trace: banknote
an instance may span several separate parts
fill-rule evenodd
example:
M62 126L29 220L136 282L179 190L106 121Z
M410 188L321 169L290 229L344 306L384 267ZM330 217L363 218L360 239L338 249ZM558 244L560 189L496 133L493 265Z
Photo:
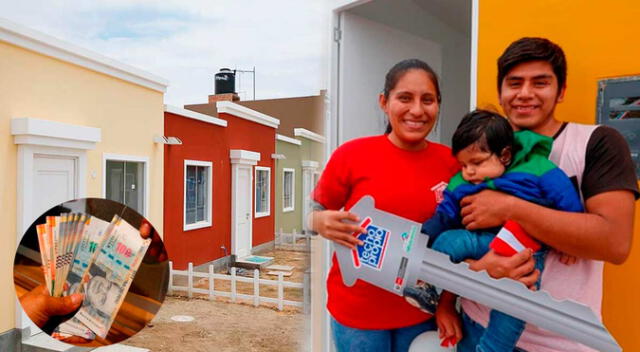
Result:
M36 226L36 229L41 256L42 265L42 269L45 277L45 282L47 289L47 291L51 293L51 289L52 285L51 280L51 262L48 236L46 224L40 224Z
M72 318L60 324L54 331L53 337L60 338L68 337L73 336L79 336L88 340L92 340L95 339L95 333L87 327L76 318L72 316Z
M59 217L53 216L47 216L46 219L47 243L49 251L50 265L49 272L51 285L50 290L52 296L55 296L54 289L56 281L57 265L57 256L59 244L58 242L59 228Z
M61 294L61 288L64 281L62 279L62 273L64 269L65 261L65 248L67 240L67 233L68 221L71 220L71 214L64 213L55 217L54 235L55 265L55 279L52 291L54 296L59 297Z
M90 265L93 261L101 246L104 238L110 230L111 223L92 216L86 218L81 234L77 240L78 242L75 250L73 262L71 268L66 278L67 288L66 294L78 293L82 291L82 282L88 271Z
M98 336L105 337L121 305L143 257L150 243L150 239L143 239L138 230L119 217L115 215L112 221L113 228L105 236L104 243L89 268L88 275L89 279L86 285L85 298L81 307L75 317L94 332Z

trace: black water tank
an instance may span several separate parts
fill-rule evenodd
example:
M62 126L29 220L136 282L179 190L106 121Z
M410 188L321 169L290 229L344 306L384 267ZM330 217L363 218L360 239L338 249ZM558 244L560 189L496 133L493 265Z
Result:
M215 73L215 94L235 93L235 75L233 71L227 68L221 68L219 73Z

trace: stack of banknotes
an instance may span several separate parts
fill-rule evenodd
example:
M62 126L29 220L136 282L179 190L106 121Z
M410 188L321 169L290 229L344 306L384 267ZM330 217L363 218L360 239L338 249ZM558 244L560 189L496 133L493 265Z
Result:
M82 292L85 296L81 307L73 317L57 327L51 336L58 338L77 336L92 340L97 336L104 338L108 332L150 243L150 239L141 238L139 231L116 214L110 223L90 215L79 213L66 213L59 216L47 216L45 224L36 225L46 285L51 296L58 297Z

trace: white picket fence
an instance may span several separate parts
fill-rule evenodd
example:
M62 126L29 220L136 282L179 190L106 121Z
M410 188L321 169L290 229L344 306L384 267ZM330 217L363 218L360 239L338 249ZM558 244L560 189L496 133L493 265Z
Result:
M307 234L297 233L295 228L291 233L285 233L281 228L275 235L275 244L277 249L291 250L298 251L302 251L309 252L311 247L310 248L311 235ZM298 243L298 239L304 239L304 243Z
M277 303L278 310L282 311L285 305L297 307L301 307L305 313L309 312L310 291L309 286L310 282L309 277L309 273L304 273L304 283L287 282L284 279L283 273L279 273L277 280L260 279L258 268L253 270L253 277L247 277L236 275L236 268L232 266L230 275L225 274L215 273L213 265L209 265L208 272L204 272L194 271L192 263L188 263L188 270L173 270L173 262L169 261L170 273L168 294L172 294L176 291L181 291L186 292L188 297L192 298L194 293L205 294L211 301L217 296L230 298L231 302L237 302L238 299L252 300L254 306L258 306L262 303ZM303 294L303 301L298 301L288 300L284 298L284 288L297 288L302 290ZM277 298L260 296L260 285L266 285L277 286ZM230 281L231 288L230 292L215 290L215 279ZM249 283L253 283L253 294L238 293L237 286L237 282ZM208 289L198 288L194 287L194 278L207 278L209 285ZM174 285L174 276L187 276L187 286L180 286Z

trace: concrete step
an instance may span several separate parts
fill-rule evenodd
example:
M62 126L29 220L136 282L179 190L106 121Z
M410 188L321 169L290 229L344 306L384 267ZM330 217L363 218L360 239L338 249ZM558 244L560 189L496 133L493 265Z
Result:
M268 266L274 262L274 258L270 257L254 255L250 255L245 257L239 258L231 262L230 266L243 268L248 269L263 269Z
M61 351L68 352L86 352L90 351L101 352L149 352L148 349L124 345L125 344L114 344L97 348L93 347L89 348L85 347L79 347L58 341L47 334L43 332L41 332L23 340L21 346L21 352L57 352Z
M41 332L36 334L29 337L25 337L22 342L21 351L24 352L38 352L61 351L69 351L75 346L61 342L53 338L44 332Z

